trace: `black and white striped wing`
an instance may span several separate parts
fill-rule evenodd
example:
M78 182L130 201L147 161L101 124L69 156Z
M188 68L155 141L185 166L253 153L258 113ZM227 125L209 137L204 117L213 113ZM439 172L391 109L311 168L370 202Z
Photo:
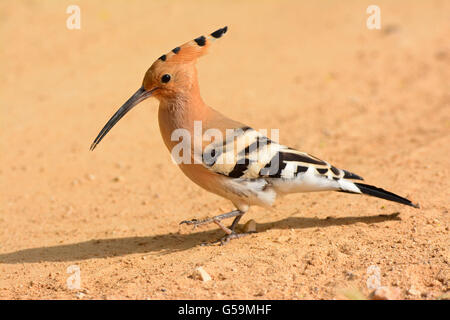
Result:
M277 143L271 140L257 131L247 127L245 128L236 129L236 133L221 143L212 144L206 147L203 154L203 163L209 169L219 174L225 175L231 178L251 179L264 178L272 178L293 179L302 173L306 172L337 180L341 178L363 180L361 177L345 170L339 169L322 160L303 152L298 151Z

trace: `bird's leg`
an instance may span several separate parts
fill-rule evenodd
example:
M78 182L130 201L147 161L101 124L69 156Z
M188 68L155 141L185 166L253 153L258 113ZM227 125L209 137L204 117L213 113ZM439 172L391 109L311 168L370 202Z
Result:
M242 217L244 213L243 213L240 215L236 216L236 217L233 221L230 227L229 228L233 233L236 226Z
M214 221L214 224L215 223L228 235L234 234L235 232L234 230L239 221L243 215L245 213L241 212L240 211L240 215L236 216L232 223L230 227L226 227L221 221L217 220Z
M220 227L220 228L227 234L213 243L220 242L221 246L227 243L231 240L240 238L250 234L255 233L255 231L239 233L235 233L235 229L245 212L239 210L235 210L230 212L209 218L201 220L194 219L192 220L186 220L181 222L180 224L194 225L194 228L198 226L207 224L214 223ZM225 219L235 217L230 227L226 227L221 221Z
M243 214L244 213L239 210L236 210L223 214L215 216L214 217L201 220L194 219L192 220L186 220L181 222L180 224L194 225L194 228L198 226L207 224L211 223L215 223L223 230L228 234L228 233L232 233L235 226ZM221 220L226 219L232 217L236 217L230 229L224 226L221 222ZM238 219L237 221L235 220Z
M255 231L251 231L247 232L237 233L234 230L244 213L239 214L241 215L236 216L236 217L233 221L230 227L228 228L224 227L228 230L226 230L222 228L226 233L226 235L216 241L217 242L215 243L220 242L221 245L225 245L227 243L231 240L240 238L251 234L257 232Z
M227 235L232 234L233 232L230 228L226 227L221 221L215 220L214 223L218 225Z

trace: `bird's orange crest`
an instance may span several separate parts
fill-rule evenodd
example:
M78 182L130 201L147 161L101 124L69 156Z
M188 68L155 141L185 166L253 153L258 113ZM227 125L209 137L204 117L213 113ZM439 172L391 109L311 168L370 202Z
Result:
M155 61L145 74L143 82L143 88L149 92L156 88L159 89L152 95L157 98L166 97L173 97L182 91L187 92L191 92L192 85L196 85L195 68L195 63L199 57L206 54L212 42L222 37L227 31L228 27L224 27L206 36L203 35L180 46L175 48L168 53L163 55Z
M155 63L169 63L167 64L176 63L187 63L194 62L199 57L205 55L212 42L222 37L222 35L226 33L228 28L227 26L226 26L206 36L201 36L182 45L175 48L168 53L161 56Z

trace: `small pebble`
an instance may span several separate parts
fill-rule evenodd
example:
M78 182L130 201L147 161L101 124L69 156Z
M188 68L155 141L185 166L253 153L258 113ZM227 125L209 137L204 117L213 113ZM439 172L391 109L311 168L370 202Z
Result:
M264 296L266 294L266 290L262 290L258 291L255 295L255 296L260 297Z
M195 270L194 276L201 279L204 283L205 282L212 280L211 276L202 268L204 267L197 267Z
M79 299L81 299L86 295L82 292L78 292L77 294L76 292L76 297Z
M416 296L420 296L421 294L421 292L417 290L414 286L410 286L412 287L406 292L410 295Z

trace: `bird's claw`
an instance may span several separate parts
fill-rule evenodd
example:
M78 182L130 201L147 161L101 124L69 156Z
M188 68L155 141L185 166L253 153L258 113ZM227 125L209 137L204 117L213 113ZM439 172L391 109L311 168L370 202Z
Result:
M190 225L198 223L198 219L193 219L191 220L184 220L180 222L180 226L182 224L184 224Z
M184 224L189 225L193 225L193 229L196 229L196 227L209 223L211 219L197 220L199 219L194 219L190 220L185 220L180 222L180 225Z
M241 238L248 235L256 233L256 231L249 231L251 232L247 232L239 233L233 232L222 237L215 241L214 243L218 243L222 246L227 244L230 240Z

